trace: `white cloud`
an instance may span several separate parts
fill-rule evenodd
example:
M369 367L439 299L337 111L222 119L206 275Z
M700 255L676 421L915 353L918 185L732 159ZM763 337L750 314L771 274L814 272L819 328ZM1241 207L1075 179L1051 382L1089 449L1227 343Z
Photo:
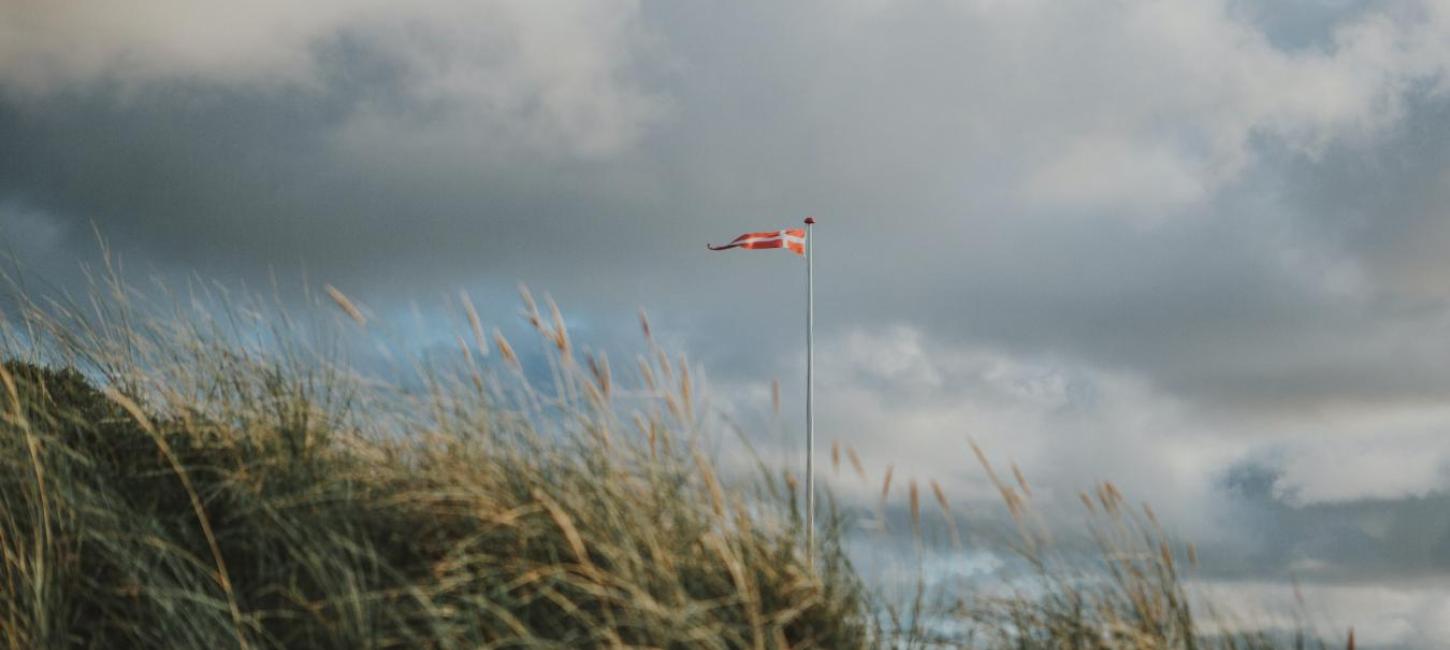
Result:
M382 148L456 146L460 141L490 148L500 155L594 156L618 152L632 145L662 112L662 104L631 77L630 67L648 40L640 23L638 2L568 2L548 0L429 0L399 4L370 0L238 3L149 0L142 2L22 2L0 4L0 86L23 98L45 97L97 82L115 83L131 95L191 82L247 87L264 92L321 93L337 53L328 51L344 41L401 70L397 88L374 88L342 125L343 141Z
M983 348L956 346L932 339L913 327L895 326L880 330L854 330L821 342L817 354L817 436L822 462L834 441L860 452L871 479L863 484L847 466L837 478L826 477L838 493L871 503L878 495L885 466L893 465L896 482L939 480L954 501L972 508L999 508L998 498L967 444L975 439L1001 471L1016 462L1036 492L1038 506L1045 512L1078 514L1077 494L1103 480L1112 480L1134 500L1149 501L1191 539L1206 541L1223 531L1216 526L1222 495L1215 492L1222 470L1257 443L1217 437L1182 413L1175 401L1129 378L1055 360L1025 358ZM720 385L716 388L738 400L721 402L729 412L746 412L769 397L764 384ZM790 425L786 437L765 442L790 450L800 445ZM784 463L800 463L799 454L782 453ZM782 360L781 369L787 374L794 360ZM1062 519L1069 528L1077 525L1076 517ZM786 403L788 413L800 405Z
M1229 469L1246 462L1275 470L1273 496L1292 506L1424 496L1450 487L1450 445L1440 424L1450 419L1450 407L1428 404L1364 405L1294 418L1213 417L1132 377L1061 359L1024 356L937 340L912 327L900 325L878 330L853 329L818 343L817 432L821 461L834 441L859 451L872 479L863 485L847 467L832 483L837 492L869 502L875 499L884 467L891 464L899 480L939 480L955 500L995 508L997 497L966 444L974 439L1000 469L1017 462L1038 493L1038 505L1047 512L1077 513L1077 493L1111 479L1134 501L1150 502L1179 535L1201 543L1240 542L1241 531L1228 524L1235 506L1223 483ZM725 409L735 414L760 410L769 400L768 384L720 385ZM800 462L794 414L799 405L787 401L784 437L763 442L785 452L778 456L786 466ZM782 359L780 371L789 378L797 359ZM1074 527L1078 519L1069 516L1063 525Z
M1274 486L1276 496L1295 505L1341 502L1362 499L1395 499L1424 496L1450 488L1450 440L1445 423L1450 415L1450 407L1442 405L1420 405L1361 410L1354 414L1345 414L1320 429L1296 430L1280 450L1283 458L1281 473Z
M412 151L432 156L458 150L502 161L517 153L547 153L591 158L616 154L630 147L666 113L665 98L648 92L632 75L639 57L650 49L650 41L639 21L637 2L539 2L535 0L499 0L483 3L444 2L420 11L369 25L372 46L403 65L403 98L365 102L343 127L339 137L347 148L372 148L364 153Z
M1292 628L1305 623L1311 631L1326 637L1331 646L1346 639L1350 627L1354 628L1357 644L1370 647L1441 648L1450 637L1450 593L1432 586L1411 584L1292 585L1276 582L1221 581L1197 583L1197 587L1224 615L1225 620L1213 621L1232 629ZM1295 620L1292 612L1302 612L1306 620ZM1204 631L1214 631L1212 625Z
M1260 30L1235 18L1225 2L1129 2L1026 6L1040 15L1004 21L998 5L974 15L1001 40L1014 39L1019 46L994 48L1007 54L981 63L1014 70L1012 81L980 89L1007 119L1026 118L1007 134L1032 134L1040 146L1026 149L1037 172L1024 175L1023 195L1075 208L1095 206L1158 209L1197 202L1244 171L1252 160L1251 140L1265 135L1312 156L1334 139L1374 133L1397 120L1403 92L1416 80L1441 81L1450 60L1443 45L1447 24L1439 5L1430 5L1424 19L1398 19L1374 13L1338 27L1330 50L1286 52L1275 47Z
M325 0L304 3L284 2L225 3L178 0L150 0L143 2L104 0L98 2L21 0L0 5L0 78L8 86L32 93L58 92L72 86L106 80L137 84L194 79L232 83L292 84L310 82L316 72L312 49L320 40L354 24L360 16L387 3Z
M1112 137L1095 134L1079 138L1067 144L1060 155L1054 156L1028 177L1023 190L1029 202L1053 207L1070 206L1077 209L1132 208L1134 212L1151 213L1201 201L1207 193L1203 170L1184 166L1193 161L1185 160L1181 153L1157 143L1134 143Z
M1130 0L1077 3L976 1L937 5L873 0L853 3L842 19L813 22L810 44L780 55L798 56L805 64L782 57L783 77L801 85L789 100L811 113L803 129L817 129L831 141L811 144L834 150L822 162L863 180L913 173L955 184L972 177L976 196L997 189L981 180L1000 174L1013 204L1138 216L1200 204L1253 166L1255 140L1266 139L1313 158L1337 140L1372 137L1401 117L1404 94L1417 84L1443 91L1450 20L1442 2L1415 4L1411 10L1351 15L1338 24L1324 49L1283 50L1227 0Z

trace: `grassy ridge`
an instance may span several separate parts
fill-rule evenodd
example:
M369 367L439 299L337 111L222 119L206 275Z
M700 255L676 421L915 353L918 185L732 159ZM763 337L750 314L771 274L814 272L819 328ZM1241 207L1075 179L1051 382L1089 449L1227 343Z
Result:
M867 637L859 613L859 592L837 556L828 555L820 574L801 565L793 534L754 527L713 506L697 467L658 461L649 473L584 444L571 454L513 445L490 448L457 440L404 448L344 445L322 439L301 446L289 443L281 426L250 435L213 423L171 421L142 424L75 374L7 364L31 433L8 438L21 445L4 451L5 556L3 573L5 634L10 647L429 647L752 646L758 644L851 648Z
M870 642L862 588L830 537L811 568L803 560L798 516L786 498L765 484L749 492L724 487L695 442L689 370L658 353L644 367L657 394L628 427L618 417L611 374L602 358L576 364L566 332L531 314L550 344L564 398L553 401L473 372L447 379L426 371L414 387L371 385L285 346L250 346L214 326L229 319L145 322L140 311L114 299L94 316L53 308L28 313L25 327L11 332L9 356L35 356L43 338L52 356L70 359L96 377L14 361L4 364L0 460L0 645L11 648L703 647L862 647ZM511 348L500 336L491 345L507 366L518 367ZM359 321L362 313L335 294Z

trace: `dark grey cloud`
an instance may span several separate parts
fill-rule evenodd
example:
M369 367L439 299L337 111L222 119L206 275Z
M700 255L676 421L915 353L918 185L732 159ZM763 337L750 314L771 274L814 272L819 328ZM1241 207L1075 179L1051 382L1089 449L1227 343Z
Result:
M1443 248L1450 243L1450 228L1446 227L1444 200L1450 188L1446 178L1450 168L1450 138L1444 130L1450 119L1450 107L1433 87L1416 87L1408 93L1408 110L1404 118L1369 147L1362 143L1345 143L1333 148L1314 164L1284 165L1286 195L1301 219L1339 252L1360 262L1386 300L1403 310L1422 309L1438 307L1447 292L1432 278L1444 270Z
M1450 578L1450 563L1445 552L1450 549L1450 516L1446 515L1447 495L1437 494L1399 499L1362 499L1297 507L1284 504L1273 491L1278 478L1271 468L1240 465L1224 475L1225 486L1242 510L1241 530L1245 540L1236 548L1227 548L1213 555L1214 564L1208 568L1233 577L1248 577L1268 566L1280 567L1284 579L1295 577L1303 581L1353 583L1377 580L1396 581L1444 581Z
M1343 24L1372 12L1413 12L1417 9L1412 5L1399 6L1375 0L1293 0L1285 2L1263 2L1255 0L1229 2L1227 6L1229 11L1260 28L1277 47L1287 50L1333 49L1336 30Z

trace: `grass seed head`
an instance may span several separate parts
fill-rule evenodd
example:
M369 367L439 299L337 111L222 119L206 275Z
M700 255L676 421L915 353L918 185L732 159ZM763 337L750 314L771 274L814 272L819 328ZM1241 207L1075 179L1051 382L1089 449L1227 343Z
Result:
M333 301L340 309L360 326L366 326L367 320L362 311L344 294L339 290L328 283L324 288L325 291Z
M596 383L603 395L607 398L611 396L612 386L612 379L607 357L605 353L601 352L598 355L589 355L589 366Z
M536 302L527 286L522 283L518 285L518 291L525 306L523 314L531 327L540 332L545 332L542 318Z
M512 347L499 329L495 328L493 333L495 345L499 350L500 355L505 362L517 369L521 367L519 360Z
M652 342L653 341L651 324L646 313L642 308L638 312L638 316L644 339L648 342Z
M915 477L909 480L909 508L914 532L919 539L921 535L921 518L919 492L917 483Z
M552 329L549 333L549 337L554 343L562 358L569 359L572 353L571 342L566 324L556 303L552 298L548 296L547 301L550 310L553 323Z
M489 353L489 346L481 320L466 290L460 290L459 297L464 310L480 356L488 357Z
M848 446L846 449L847 457L853 468L863 483L868 481L866 472L858 454L853 447Z

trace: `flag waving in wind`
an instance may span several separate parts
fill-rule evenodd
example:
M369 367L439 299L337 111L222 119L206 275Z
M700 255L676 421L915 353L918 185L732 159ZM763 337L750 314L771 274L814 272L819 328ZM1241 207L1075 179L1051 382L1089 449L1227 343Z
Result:
M814 376L813 333L814 307L813 259L815 243L811 233L816 220L812 217L804 219L805 228L783 229L775 231L747 233L722 246L707 245L708 250L717 251L735 248L754 249L787 249L805 258L806 276L806 323L806 374L805 408L806 422L806 518L807 540L806 551L807 563L810 565L814 546L814 517L815 507L814 474Z
M739 236L728 244L720 246L706 245L711 250L717 251L735 248L754 249L775 249L786 248L799 255L805 255L805 230L797 228L774 231L749 233Z

